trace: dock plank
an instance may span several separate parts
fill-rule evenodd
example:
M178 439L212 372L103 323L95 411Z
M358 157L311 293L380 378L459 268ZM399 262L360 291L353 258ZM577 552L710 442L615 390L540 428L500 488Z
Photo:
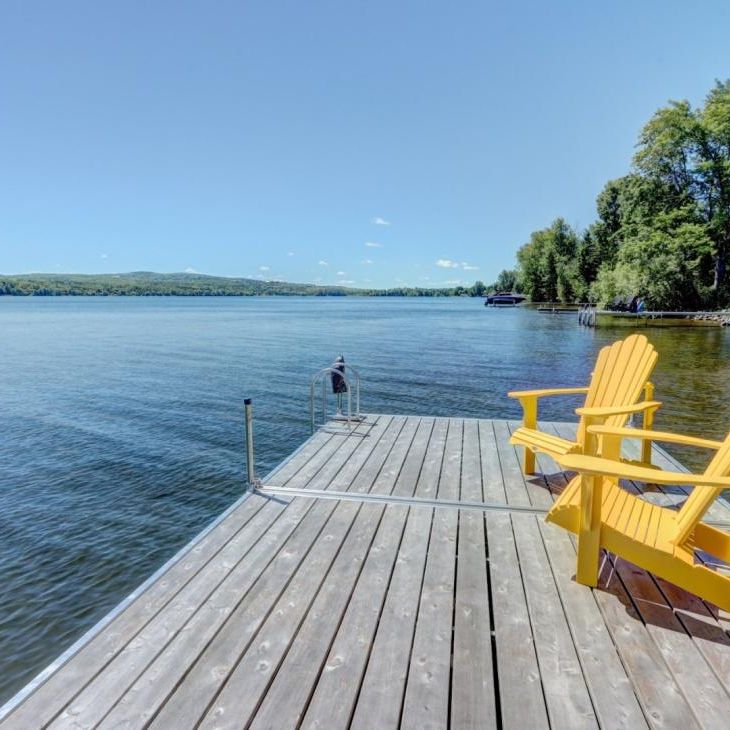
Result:
M485 528L484 516L477 511L460 510L458 516L457 568L454 619L451 713L451 727L484 729L497 727L497 716L492 657ZM463 451L461 482L461 499L469 501L479 501L483 495L478 421L466 420L464 424Z
M525 483L520 465L515 466L515 447L509 443L510 434L507 422L503 421L493 421L494 437L493 443L499 459L502 481L506 495L508 504L519 506L532 506L532 502Z
M401 721L401 728L445 727L448 723L449 686L455 570L455 558L458 512L454 510L436 510L434 515L413 645ZM463 434L463 422L453 418L449 423L438 491L439 498L458 499L460 486Z
M548 717L537 658L510 515L506 513L486 513L486 518L490 575L502 726L506 730L538 730L549 727Z
M480 457L482 476L483 501L488 503L501 504L507 504L507 497L503 480L494 430L493 421L481 419L478 424L480 448Z

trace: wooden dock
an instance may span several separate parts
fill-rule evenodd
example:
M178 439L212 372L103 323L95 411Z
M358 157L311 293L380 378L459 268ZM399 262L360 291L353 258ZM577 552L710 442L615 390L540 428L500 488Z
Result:
M625 562L605 557L600 585L595 591L574 582L575 548L573 538L541 517L567 479L548 458L538 461L544 475L523 479L507 421L369 415L352 433L333 424L315 434L264 480L262 489L243 498L0 711L2 728L69 728L415 728L727 728L730 721L730 619L705 603ZM647 492L647 499L678 502L685 496L679 488ZM730 508L718 501L710 518L730 521ZM657 449L654 462L676 470L678 464ZM573 428L565 424L542 424L563 436Z

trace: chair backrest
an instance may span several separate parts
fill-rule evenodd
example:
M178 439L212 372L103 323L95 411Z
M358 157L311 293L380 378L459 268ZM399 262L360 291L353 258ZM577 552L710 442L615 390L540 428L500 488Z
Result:
M600 350L591 379L585 402L585 407L605 407L637 404L658 359L658 354L644 335L632 335ZM629 416L621 415L610 417L605 421L605 425L617 427L625 426ZM577 439L579 443L585 443L585 423L582 417L578 427Z
M690 495L678 513L676 518L677 532L672 541L675 544L680 545L689 537L697 523L699 522L715 500L719 497L724 489L705 486L694 486ZM706 476L721 477L730 475L730 434L728 434L723 444L718 450L715 456L710 463L704 473Z

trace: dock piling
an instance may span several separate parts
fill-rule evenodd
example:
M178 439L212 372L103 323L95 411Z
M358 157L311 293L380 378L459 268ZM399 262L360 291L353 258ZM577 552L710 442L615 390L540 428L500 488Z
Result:
M253 488L256 480L255 473L254 451L253 440L253 424L252 401L251 397L244 400L245 410L245 431L246 449L247 471L247 485L249 489Z

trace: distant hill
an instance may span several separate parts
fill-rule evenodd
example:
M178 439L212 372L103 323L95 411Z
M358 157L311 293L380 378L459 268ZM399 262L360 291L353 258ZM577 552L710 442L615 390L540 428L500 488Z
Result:
M44 274L0 275L0 295L31 296L81 295L102 296L114 295L133 296L256 296L268 295L291 296L449 296L462 292L452 289L431 289L409 288L383 289L357 289L339 286L304 284L243 278L220 277L194 273L176 273L164 274L144 271L116 274Z

